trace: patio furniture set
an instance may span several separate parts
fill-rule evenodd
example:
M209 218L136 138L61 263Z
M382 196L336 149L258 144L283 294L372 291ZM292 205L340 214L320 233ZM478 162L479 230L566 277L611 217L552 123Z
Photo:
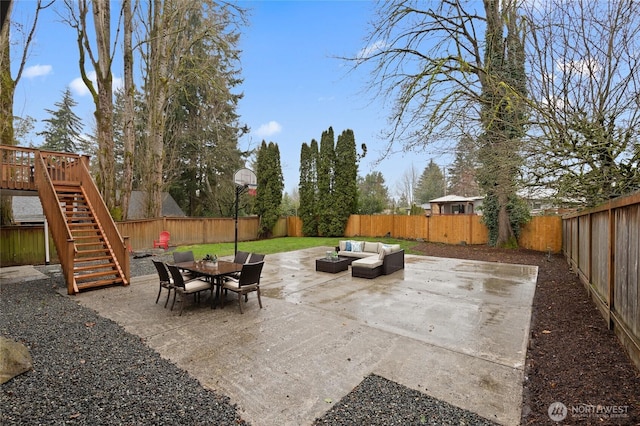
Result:
M316 260L316 271L335 273L347 270L351 264L352 276L357 277L373 279L381 275L387 275L404 268L404 251L396 244L391 245L380 242L341 240L336 248L335 255L328 255L323 258Z
M174 295L170 310L173 310L178 293L180 297L180 315L182 315L185 300L188 294L194 294L194 299L197 303L202 292L211 291L211 308L214 309L219 304L223 308L226 295L229 290L238 294L239 311L243 314L242 301L242 295L247 302L249 293L256 292L260 308L262 308L260 293L260 278L264 262L264 254L237 252L233 261L219 260L215 262L196 261L192 252L174 252L174 262L170 264L159 261L152 260L156 268L159 279L159 289L156 301L158 303L162 290L167 289L167 298L164 305L166 309L172 290Z

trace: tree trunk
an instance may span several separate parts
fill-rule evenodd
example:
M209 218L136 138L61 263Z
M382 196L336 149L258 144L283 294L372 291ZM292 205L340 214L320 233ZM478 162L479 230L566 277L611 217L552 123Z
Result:
M103 198L108 209L112 212L115 206L115 166L113 132L113 106L110 39L110 0L93 0L93 14L98 52L98 60L96 66L97 83L98 87L96 111L98 150L98 161L102 194Z
M147 151L148 160L146 162L147 171L145 184L146 194L145 217L161 217L161 196L163 181L163 149L165 122L165 110L167 94L167 76L169 56L167 52L167 31L165 17L168 8L163 9L163 2L159 0L153 0L153 6L150 40L150 56L148 65L147 94L148 119L146 137L148 138Z
M9 31L10 23L8 18L6 23L2 28L0 35L0 144L15 146L13 126L13 102L15 87L15 82L11 76ZM12 197L3 197L0 201L0 225L9 225L13 223L12 206ZM10 16L10 7L7 15Z
M124 139L123 170L122 180L120 190L119 204L122 210L121 219L125 221L128 217L128 212L132 188L135 147L134 104L135 90L133 79L133 62L132 39L132 21L131 0L123 0L124 24L124 124L123 135Z
M510 216L507 209L508 201L508 195L502 191L498 198L499 202L498 225L498 236L496 244L497 247L510 247L513 245L517 246L514 232L511 225Z

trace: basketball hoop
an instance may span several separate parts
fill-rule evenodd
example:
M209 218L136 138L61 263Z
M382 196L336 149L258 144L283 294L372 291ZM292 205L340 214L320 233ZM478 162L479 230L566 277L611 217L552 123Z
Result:
M237 254L238 230L238 213L239 197L242 192L247 190L249 196L256 196L257 180L256 174L252 170L245 168L241 168L234 173L234 182L236 186L235 195L235 232L234 253Z

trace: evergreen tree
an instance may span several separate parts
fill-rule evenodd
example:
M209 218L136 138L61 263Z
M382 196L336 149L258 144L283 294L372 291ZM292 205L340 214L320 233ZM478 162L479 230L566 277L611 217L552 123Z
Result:
M58 108L55 110L45 109L51 116L50 118L43 120L47 123L43 132L37 134L44 136L45 142L39 149L62 152L77 153L80 141L80 137L82 130L82 123L79 117L73 112L73 108L78 104L73 98L69 88L63 92L62 100L53 104Z
M358 214L370 215L380 213L385 209L389 202L388 192L383 175L379 172L373 172L362 178L358 178L359 195L358 208Z
M358 192L357 183L358 171L358 167L354 132L347 128L338 138L335 151L334 190L333 208L331 217L333 219L330 236L343 236L349 216L357 212Z
M318 231L320 236L331 236L334 234L333 225L333 213L335 204L334 195L334 175L336 158L334 133L331 126L329 129L323 132L321 137L317 171L317 190L319 195L317 204L318 224Z
M264 140L260 148L257 153L256 170L258 189L255 204L255 211L260 217L260 224L258 233L260 237L270 237L273 229L281 215L281 205L284 186L278 145L272 142L268 144Z
M463 137L457 142L455 158L453 164L449 169L449 173L448 192L452 194L468 197L480 195L479 187L476 180L477 152L474 142L470 137Z
M428 165L423 172L419 180L416 190L415 198L418 203L427 203L431 200L440 197L444 195L446 186L444 175L440 167L431 159Z
M318 147L317 141L314 138L308 146L305 142L302 144L300 160L300 176L299 189L300 201L299 216L302 221L302 231L304 236L318 236L318 228L317 201L318 196L317 187L317 169Z

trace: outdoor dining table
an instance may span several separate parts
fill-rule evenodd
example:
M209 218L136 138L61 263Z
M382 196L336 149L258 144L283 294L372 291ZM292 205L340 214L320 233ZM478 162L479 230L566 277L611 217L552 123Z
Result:
M175 263L174 265L179 269L195 273L195 274L209 278L211 282L216 288L216 293L215 297L217 301L220 296L220 292L222 285L222 281L225 276L234 275L242 271L243 264L235 263L231 261L218 260L216 263L201 261L191 261ZM213 303L211 307L215 307Z

